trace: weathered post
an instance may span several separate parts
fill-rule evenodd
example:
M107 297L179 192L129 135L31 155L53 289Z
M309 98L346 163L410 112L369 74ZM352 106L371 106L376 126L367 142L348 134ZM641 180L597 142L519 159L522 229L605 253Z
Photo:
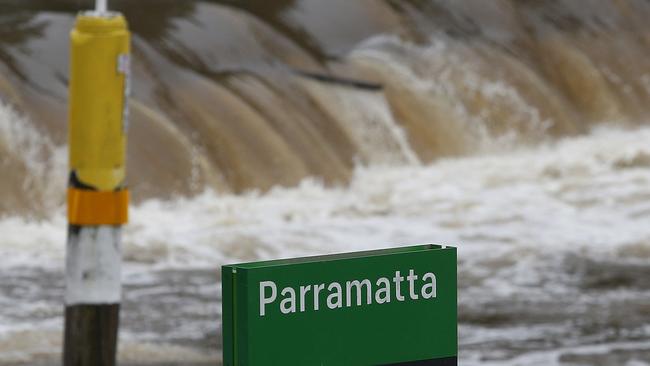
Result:
M96 10L79 14L71 34L71 47L69 129L69 150L70 176L68 192L68 236L66 257L65 326L63 361L65 366L115 366L121 292L121 226L128 221L128 192L125 187L125 157L128 110L130 35L123 15L106 11L106 0L98 0Z

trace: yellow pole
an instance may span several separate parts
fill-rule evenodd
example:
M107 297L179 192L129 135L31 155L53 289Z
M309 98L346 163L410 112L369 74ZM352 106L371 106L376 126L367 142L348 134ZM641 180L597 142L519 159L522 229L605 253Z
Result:
M64 366L115 366L121 291L121 227L128 221L128 192L125 187L126 134L128 125L128 106L130 35L123 15L106 11L103 7L98 3L97 11L79 14L71 34L71 45L69 129L70 178L68 192L68 239L66 255L66 269Z

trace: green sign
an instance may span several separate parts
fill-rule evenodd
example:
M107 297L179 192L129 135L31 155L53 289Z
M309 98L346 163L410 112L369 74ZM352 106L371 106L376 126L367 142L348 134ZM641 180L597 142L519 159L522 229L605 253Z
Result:
M223 342L225 366L336 366L393 365L457 365L457 293L456 248L433 245L411 247L327 256L231 265L222 267L223 291Z

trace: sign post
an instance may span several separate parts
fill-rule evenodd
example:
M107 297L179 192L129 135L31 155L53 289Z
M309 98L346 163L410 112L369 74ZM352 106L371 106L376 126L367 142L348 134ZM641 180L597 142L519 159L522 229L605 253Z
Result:
M432 245L318 257L231 265L222 267L224 359L224 366L255 366L270 365L303 366L420 365L443 366L457 365L457 293L456 248Z
M68 192L68 238L66 254L65 330L63 360L65 366L115 366L121 292L121 228L128 220L128 192L125 187L125 155L128 112L128 89L130 37L125 19L120 14L106 11L106 0L98 0L96 11L80 13L71 34L71 46L69 132L70 176Z

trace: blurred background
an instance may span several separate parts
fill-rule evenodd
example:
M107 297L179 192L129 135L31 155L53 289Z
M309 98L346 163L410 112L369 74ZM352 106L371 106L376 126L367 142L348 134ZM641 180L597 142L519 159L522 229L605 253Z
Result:
M133 33L133 96L130 103L129 183L135 202L123 240L125 263L119 358L124 365L219 364L221 356L219 267L226 263L319 254L421 243L438 243L459 246L460 365L650 365L650 0L111 0L110 7L125 13ZM61 348L66 224L64 198L68 172L66 140L69 33L78 10L93 8L92 0L0 0L0 365L59 365Z

